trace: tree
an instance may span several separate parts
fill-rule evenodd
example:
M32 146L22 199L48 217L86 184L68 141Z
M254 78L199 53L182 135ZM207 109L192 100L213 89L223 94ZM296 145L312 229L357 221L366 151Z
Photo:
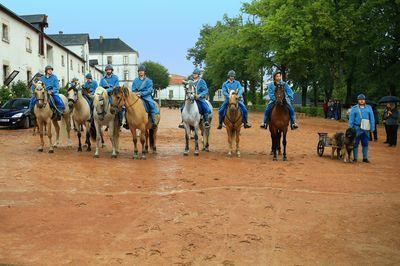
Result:
M158 63L151 61L147 61L143 62L143 64L146 68L146 76L153 80L153 85L154 89L159 90L161 90L167 88L169 84L169 79L170 81L168 70L162 65Z

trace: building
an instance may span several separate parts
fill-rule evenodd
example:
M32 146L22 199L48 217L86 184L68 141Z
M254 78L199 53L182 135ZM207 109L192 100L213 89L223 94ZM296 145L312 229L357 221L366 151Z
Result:
M29 81L36 72L43 71L46 65L52 65L57 76L60 82L60 86L65 86L74 76L83 82L84 78L86 62L81 55L65 47L56 40L45 34L44 30L48 27L47 16L43 14L20 16L7 8L0 3L0 22L1 26L0 55L1 72L0 79L0 85L3 85L6 79L10 77L10 74L16 74L14 80ZM101 74L100 70L93 68L92 69L97 75Z
M118 38L104 38L100 37L99 39L89 39L89 58L90 64L95 65L102 70L104 70L107 64L112 64L114 69L114 73L118 76L120 81L120 85L131 87L133 81L138 75L138 52L136 51L120 39Z
M186 80L186 77L178 75L172 74L170 74L170 78L169 85L168 87L164 89L159 91L160 96L162 101L163 100L185 101L185 88L183 84L184 80ZM158 95L157 98L159 98Z

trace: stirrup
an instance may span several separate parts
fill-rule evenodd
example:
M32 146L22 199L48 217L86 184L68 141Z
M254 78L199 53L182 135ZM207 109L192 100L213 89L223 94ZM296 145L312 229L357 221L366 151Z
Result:
M252 126L252 125L248 123L244 123L244 128L251 128Z
M268 127L268 124L266 123L264 123L260 125L260 128L265 129L269 128Z
M180 123L178 126L178 128L180 128L184 129L184 127L183 123Z
M294 130L298 128L298 125L295 123L291 125L291 129Z
M217 128L218 129L222 129L223 125L222 127L222 124L219 124Z

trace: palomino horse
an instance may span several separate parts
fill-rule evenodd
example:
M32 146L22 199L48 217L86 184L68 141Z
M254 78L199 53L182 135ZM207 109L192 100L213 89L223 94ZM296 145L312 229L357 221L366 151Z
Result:
M228 136L229 150L228 155L231 156L232 154L232 143L234 138L236 138L236 154L239 158L241 155L239 147L240 137L240 133L242 125L242 113L239 107L239 98L237 94L239 92L236 90L230 90L229 102L228 107L223 121L226 127L227 132Z
M286 137L290 120L289 111L288 107L285 102L285 91L283 85L278 85L275 91L276 100L275 104L271 110L270 123L269 127L271 135L273 160L276 161L277 159L277 153L280 148L280 143L282 134L283 132L283 142L282 140L283 148L283 160L285 161L287 160L286 151L286 143L287 145Z
M60 127L56 119L52 119L53 111L50 106L49 101L49 95L42 82L40 81L34 84L35 88L34 94L36 99L36 103L34 107L34 112L36 119L36 124L38 125L41 143L41 145L38 149L38 151L42 152L44 147L44 143L43 136L45 127L47 130L47 135L49 139L50 145L49 153L54 153L54 147L59 144ZM67 145L70 146L71 145L70 134L70 114L69 109L67 105L67 100L64 95L60 95L61 98L66 108L65 109L63 117L65 123L68 136L68 141ZM51 120L55 128L56 134L56 145L53 144L52 139L51 124Z
M77 88L70 87L68 91L68 103L69 107L72 111L72 117L74 126L77 130L77 134L79 143L78 148L78 152L82 152L81 135L81 129L80 131L81 126L85 126L86 137L87 151L91 151L90 132L90 108L89 104L82 94L82 91Z
M109 100L109 97L106 90L102 87L99 86L96 90L94 94L93 107L93 117L94 121L95 129L91 128L90 133L92 138L96 140L96 149L94 157L99 159L99 150L102 145L101 143L102 139L102 126L108 126L108 132L112 145L112 152L111 157L116 158L118 154L119 146L119 123L118 118L115 113L111 111Z
M184 106L182 110L182 119L185 129L185 143L184 156L188 155L189 151L189 141L192 129L194 133L195 146L194 155L199 156L198 133L199 128L203 137L203 151L209 151L209 145L210 127L205 127L204 122L201 117L197 104L195 101L195 92L193 84L193 81L189 81L188 88L185 88L185 101ZM212 114L209 114L209 122L211 125ZM209 101L207 103L212 111L212 107Z
M131 90L125 87L116 87L113 89L112 100L112 109L115 113L121 110L124 105L126 109L126 119L133 137L134 148L133 159L138 159L139 157L137 143L137 135L136 130L138 129L140 132L140 139L142 150L140 158L142 159L146 159L146 153L148 153L149 143L150 141L150 147L155 155L157 152L156 143L156 139L158 128L159 127L153 128L152 124L149 118L149 114L147 113L143 102L137 94L132 92ZM160 114L156 117L158 125L160 120L160 119ZM158 104L156 102L157 108L159 108Z

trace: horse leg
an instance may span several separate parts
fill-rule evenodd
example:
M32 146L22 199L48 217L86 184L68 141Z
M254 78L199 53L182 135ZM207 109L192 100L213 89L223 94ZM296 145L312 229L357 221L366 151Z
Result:
M137 139L136 128L134 128L130 126L129 128L130 128L133 139L134 148L133 159L138 159L138 154Z
M194 155L197 156L199 155L199 148L198 137L199 139L198 132L198 126L199 125L195 126L194 130L194 134L195 146Z
M208 152L209 152L209 142L210 128L206 128L205 130L204 128L204 134L203 139L205 147L204 150Z
M65 115L64 116L64 121L66 125L66 130L68 139L67 140L67 147L72 147L72 141L70 135L71 127L71 123L70 116L71 115L67 114Z
M86 135L86 139L85 143L87 144L87 151L91 151L91 147L90 134L90 123L88 122L87 121L85 127Z
M38 149L38 152L43 152L44 146L44 136L43 138L44 132L44 127L43 122L37 123L38 125L38 129L40 137L40 143L41 143Z
M190 127L188 124L184 123L185 129L185 148L183 154L185 156L187 156L189 153L189 140L191 132Z
M55 148L56 146L56 149L59 145L60 147L60 127L57 120L52 120L53 124L55 128L56 136L56 141L54 145ZM52 127L51 126L49 122L48 127ZM47 131L48 133L48 130Z
M153 144L152 151L153 149L153 154L157 154L157 150L156 146L157 136L158 127L154 129L153 132Z
M228 154L226 155L231 156L232 154L232 132L231 130L227 125L226 129L227 127L228 143Z
M145 132L145 141L144 152L147 153L148 153L149 145L149 130L146 129Z
M114 124L110 124L113 123L114 123L114 121L109 124L109 129L108 131L110 138L112 146L112 151L111 158L117 158L116 148L115 131Z
M102 136L101 127L97 121L93 122L95 123L96 133L97 131L96 138L96 148L94 157L97 158L99 158L99 152L101 143L103 140Z
M79 130L77 131L78 141L78 152L82 152L81 137L81 131Z
M236 153L237 157L239 157L240 159L241 155L239 146L240 138L240 128L239 128L236 133Z
M270 155L272 156L274 153L274 139L273 134L274 133L270 132L271 136L271 148Z
M282 141L283 145L283 161L287 161L286 149L287 139L286 141L287 130L286 130L284 131L283 132L283 143Z
M49 153L54 153L54 147L52 141L51 123L51 120L48 120L47 135L49 139L50 148L49 149Z
M142 149L141 158L142 160L146 160L146 146L145 148L146 136L145 138L146 134L145 133L143 133L147 131L145 127L140 130L140 140Z
M281 155L282 154L281 147L281 143L280 139L281 141L282 132L280 131L279 130L278 134L277 138L278 137L277 149L278 155Z

